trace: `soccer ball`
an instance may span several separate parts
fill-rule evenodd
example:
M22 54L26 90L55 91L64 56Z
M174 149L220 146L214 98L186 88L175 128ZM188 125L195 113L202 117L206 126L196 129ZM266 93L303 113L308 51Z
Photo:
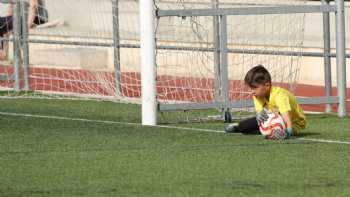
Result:
M275 112L270 112L272 113L268 113L268 119L259 125L259 127L260 133L268 139L283 139L285 138L287 134L285 130L286 130L286 124L284 121L284 120L280 114Z

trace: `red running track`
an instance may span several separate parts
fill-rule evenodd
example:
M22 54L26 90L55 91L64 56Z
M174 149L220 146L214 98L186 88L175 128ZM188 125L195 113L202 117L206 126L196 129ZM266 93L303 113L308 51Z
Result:
M115 92L115 88L114 73L103 71L93 71L78 69L66 69L44 68L32 67L30 70L30 89L34 91L48 91L86 94L90 94L108 96L113 96ZM186 101L208 101L213 100L214 93L213 92L214 82L212 79L169 76L164 75L162 76L157 76L157 90L159 99ZM130 97L140 97L140 74L135 72L123 72L121 75L121 86L123 96ZM294 92L298 96L309 97L324 96L324 86L319 86L302 84L298 84ZM230 99L233 100L250 98L248 94L234 93L244 91L244 85L242 81L230 80ZM313 111L322 112L326 108L323 103L318 105L302 105L303 109L307 111ZM0 66L0 73L10 75L14 72L12 67ZM0 86L9 88L13 87L13 81L1 81ZM350 102L347 100L347 111L350 112ZM347 91L347 98L350 98L350 88ZM334 113L337 109L337 105L333 105ZM336 88L333 88L333 95L336 95ZM23 86L23 80L19 83ZM286 86L282 84L280 86Z

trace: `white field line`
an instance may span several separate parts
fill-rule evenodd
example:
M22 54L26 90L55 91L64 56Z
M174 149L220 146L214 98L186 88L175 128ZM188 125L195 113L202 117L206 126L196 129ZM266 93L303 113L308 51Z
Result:
M1 112L0 111L0 115L15 116L23 117L38 118L48 119L63 120L77 121L86 122L98 123L111 124L127 125L140 126L138 127L144 126L139 123L120 122L116 121L112 121L94 120L90 119L74 118L58 116L35 115L31 114L15 113ZM172 129L185 130L196 131L215 132L222 133L225 131L206 129L195 128L191 128L172 126L161 125L158 125L154 126L145 126L148 127L152 127L165 128Z
M30 114L16 113L0 112L0 115L15 116L23 117L38 118L48 119L61 120L79 121L84 122L100 123L109 124L130 125L137 126L141 127L142 125L139 123L130 123L126 122L110 121L96 120L77 118L73 118L58 116L54 116L36 115ZM154 127L172 129L184 130L195 131L214 132L217 133L224 133L224 131L222 130L203 129L197 128L190 128L173 126L157 125L155 126L147 126L150 127ZM350 141L329 140L324 139L304 138L295 138L295 140L306 141L316 142L321 143L345 144L346 144L350 145Z
M308 138L297 138L297 140L307 141L318 142L323 143L327 143L342 144L346 144L350 145L350 142L348 141L331 140L320 139Z

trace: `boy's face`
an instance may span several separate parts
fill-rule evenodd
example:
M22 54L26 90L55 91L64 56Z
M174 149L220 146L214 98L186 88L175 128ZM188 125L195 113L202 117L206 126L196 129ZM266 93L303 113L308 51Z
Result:
M264 84L260 84L250 87L251 93L254 96L258 98L267 98L270 92L271 85L270 83L266 83Z

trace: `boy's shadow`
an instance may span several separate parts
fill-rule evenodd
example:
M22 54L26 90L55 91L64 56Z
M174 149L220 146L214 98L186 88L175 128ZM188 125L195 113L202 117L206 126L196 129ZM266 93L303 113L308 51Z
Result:
M304 137L313 136L322 135L320 133L310 132L302 132L294 137L297 137L295 138Z

